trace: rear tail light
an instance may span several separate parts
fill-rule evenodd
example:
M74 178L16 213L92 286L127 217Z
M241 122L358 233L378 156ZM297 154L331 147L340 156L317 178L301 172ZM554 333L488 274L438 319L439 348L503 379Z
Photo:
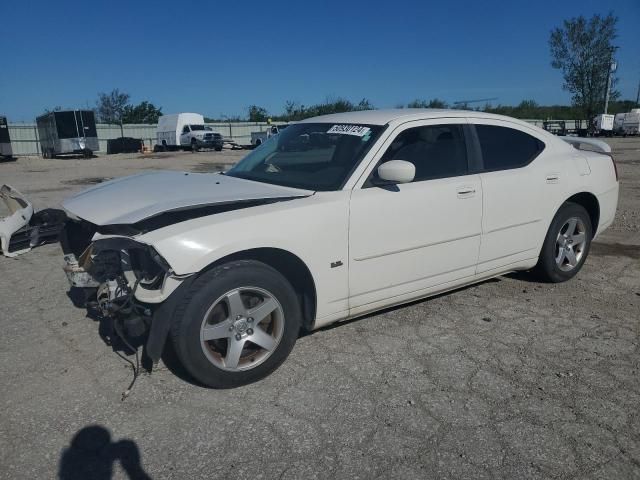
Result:
M615 161L615 160L612 155L610 157L612 161L614 169L616 181L618 182L619 181L619 177L618 172L617 165Z

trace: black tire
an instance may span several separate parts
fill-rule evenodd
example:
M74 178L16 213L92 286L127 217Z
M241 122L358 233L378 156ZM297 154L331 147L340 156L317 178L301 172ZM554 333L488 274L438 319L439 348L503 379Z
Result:
M558 283L566 281L574 277L581 269L588 255L593 235L593 229L590 217L585 208L578 204L567 202L561 206L550 225L541 250L538 263L535 268L534 271L541 280L553 283ZM584 230L585 244L581 251L582 252L576 265L572 267L566 266L567 270L560 267L556 261L556 257L558 253L557 239L562 230L570 218L577 218L581 220L584 226Z
M222 151L223 147L221 146L217 146L216 148L215 146L215 151L219 152Z
M260 380L272 373L289 355L298 337L301 325L301 310L295 292L286 278L273 268L261 262L250 260L241 260L223 264L203 273L190 288L176 311L171 331L173 345L178 357L185 368L194 378L206 386L214 388L233 388ZM208 311L215 301L231 290L248 286L264 289L272 294L282 308L284 323L284 328L278 344L268 357L261 363L246 370L228 371L215 365L208 358L204 351L204 346L200 339L201 326Z
M198 147L197 142L194 138L191 142L191 151L195 153L196 152L198 151Z

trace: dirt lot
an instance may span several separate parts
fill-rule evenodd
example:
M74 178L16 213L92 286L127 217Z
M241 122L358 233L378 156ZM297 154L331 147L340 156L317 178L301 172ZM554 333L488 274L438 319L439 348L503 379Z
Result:
M612 140L621 178L621 199L616 223L597 240L582 272L574 280L560 285L538 284L523 275L511 275L442 296L335 326L301 338L287 361L275 374L257 384L229 391L206 390L189 382L170 355L152 375L142 375L130 398L121 403L121 393L131 381L131 367L100 339L97 323L70 302L58 245L44 246L16 259L0 258L0 373L2 416L0 420L0 478L142 478L142 470L152 478L281 478L515 478L640 479L640 138ZM101 179L161 168L207 172L240 159L245 152L105 156L90 160L46 160L23 157L16 162L0 164L0 183L9 183L30 197L38 208L55 206L65 197Z

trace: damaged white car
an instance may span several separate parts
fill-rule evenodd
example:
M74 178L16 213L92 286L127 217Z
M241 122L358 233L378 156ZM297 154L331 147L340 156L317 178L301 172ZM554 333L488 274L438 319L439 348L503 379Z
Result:
M69 217L62 240L70 284L95 294L99 310L130 333L148 332L145 351L157 362L169 337L186 369L203 384L217 388L237 386L261 379L277 368L290 352L301 329L313 330L334 322L439 293L512 271L534 269L546 281L561 282L573 277L586 261L591 240L613 222L618 198L617 173L607 144L593 140L556 137L523 121L479 112L405 109L347 113L310 119L293 125L260 146L225 174L197 174L182 172L151 172L103 183L63 202ZM573 147L587 143L593 151L582 151Z

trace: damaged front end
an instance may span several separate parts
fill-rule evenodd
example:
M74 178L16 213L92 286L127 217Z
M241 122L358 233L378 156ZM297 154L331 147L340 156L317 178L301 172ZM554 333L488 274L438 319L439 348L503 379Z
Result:
M141 338L148 333L145 349L147 356L155 363L159 361L170 324L170 320L178 295L174 295L190 277L175 275L171 268L152 246L124 236L104 236L98 227L86 221L69 219L66 223L60 237L65 262L64 269L72 289L80 293L81 303L97 312L100 317L109 321L111 328L127 343L125 336L130 339Z

